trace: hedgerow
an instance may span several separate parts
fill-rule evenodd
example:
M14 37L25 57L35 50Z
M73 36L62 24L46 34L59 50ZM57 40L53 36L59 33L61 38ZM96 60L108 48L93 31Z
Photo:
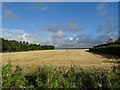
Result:
M92 88L96 88L100 89L107 88L112 89L110 90L119 89L120 87L120 72L119 68L114 68L114 70L110 72L104 71L90 70L86 70L79 68L81 69L75 69L75 67L74 66L69 69L66 71L55 68L50 68L43 66L45 67L38 67L38 69L34 72L29 72L23 73L23 69L17 65L14 69L11 63L6 64L8 65L3 66L2 77L2 89L8 89L12 88L23 89L37 89L52 88L79 88L83 89Z

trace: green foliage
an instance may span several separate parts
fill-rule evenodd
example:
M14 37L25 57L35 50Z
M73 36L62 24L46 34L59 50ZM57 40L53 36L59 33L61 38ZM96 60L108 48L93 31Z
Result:
M13 40L6 40L2 38L0 38L0 45L2 45L1 49L0 47L0 52L12 52L23 51L36 50L48 50L56 48L55 47L51 45L42 45L42 46L39 44L29 44L28 42L22 41L24 42L20 42Z
M109 72L103 71L100 72L95 70L93 71L89 70L77 69L76 71L75 67L71 67L71 68L67 70L67 72L61 70L56 68L50 68L43 66L45 67L39 67L37 68L39 69L32 73L23 73L21 68L17 65L16 66L14 70L13 71L13 67L11 63L6 64L8 65L3 66L3 71L2 75L3 79L3 84L2 88L22 88L37 89L52 88L79 88L84 89L93 88L97 88L101 90L104 88L108 88L112 90L120 88L120 69L118 68L114 68L113 71Z
M112 45L104 46L96 47L89 49L89 51L96 52L104 53L114 55L120 56L120 45L116 44L110 44Z
M107 42L109 45L109 43L113 43L113 39L111 38L109 38Z
M17 65L15 68L15 70L13 70L13 67L10 61L8 64L3 67L2 72L2 77L3 81L2 79L3 87L6 88L10 88L14 87L15 88L19 88L19 87L24 85L24 78L22 74L22 69Z
M97 52L109 54L114 55L120 56L120 40L116 40L116 41L111 43L98 45L93 47L94 48L90 48L89 51L93 52Z

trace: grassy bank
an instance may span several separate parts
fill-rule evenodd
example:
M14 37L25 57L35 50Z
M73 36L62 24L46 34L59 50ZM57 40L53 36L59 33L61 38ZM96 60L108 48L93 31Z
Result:
M2 75L3 80L2 85L3 85L3 89L8 88L33 88L37 89L42 88L80 88L84 89L91 88L100 88L98 89L107 88L113 89L118 88L116 89L120 88L120 72L119 68L112 68L114 69L110 72L97 70L84 70L80 68L81 69L76 69L75 66L71 66L71 68L67 70L64 70L56 68L48 68L44 66L45 67L38 67L38 69L34 72L29 72L23 73L22 68L21 69L18 65L14 68L11 63L9 63L3 66Z

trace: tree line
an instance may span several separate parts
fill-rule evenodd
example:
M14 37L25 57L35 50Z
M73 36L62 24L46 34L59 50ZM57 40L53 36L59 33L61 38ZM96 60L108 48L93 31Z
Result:
M37 50L50 50L56 48L54 46L50 45L45 45L35 44L31 44L27 42L23 41L17 42L19 41L13 40L9 40L2 38L0 38L0 43L1 47L0 48L0 52L13 52L24 51Z
M115 41L113 41L109 39L107 43L106 44L102 44L95 46L94 47L89 49L90 52L96 52L108 54L119 56L120 56L120 39L119 39Z

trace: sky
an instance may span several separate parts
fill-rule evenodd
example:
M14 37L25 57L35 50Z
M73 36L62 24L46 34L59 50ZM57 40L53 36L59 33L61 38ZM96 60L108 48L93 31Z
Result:
M120 0L2 0L0 1L7 2L118 2Z
M64 47L71 48L85 48L92 47L95 45L101 44L106 42L109 38L113 38L115 40L118 36L118 3L116 2L3 2L2 5L2 37L6 38L7 39L21 41L26 41L30 43L39 43L43 45L46 44L50 45L54 45L57 48L66 48Z

